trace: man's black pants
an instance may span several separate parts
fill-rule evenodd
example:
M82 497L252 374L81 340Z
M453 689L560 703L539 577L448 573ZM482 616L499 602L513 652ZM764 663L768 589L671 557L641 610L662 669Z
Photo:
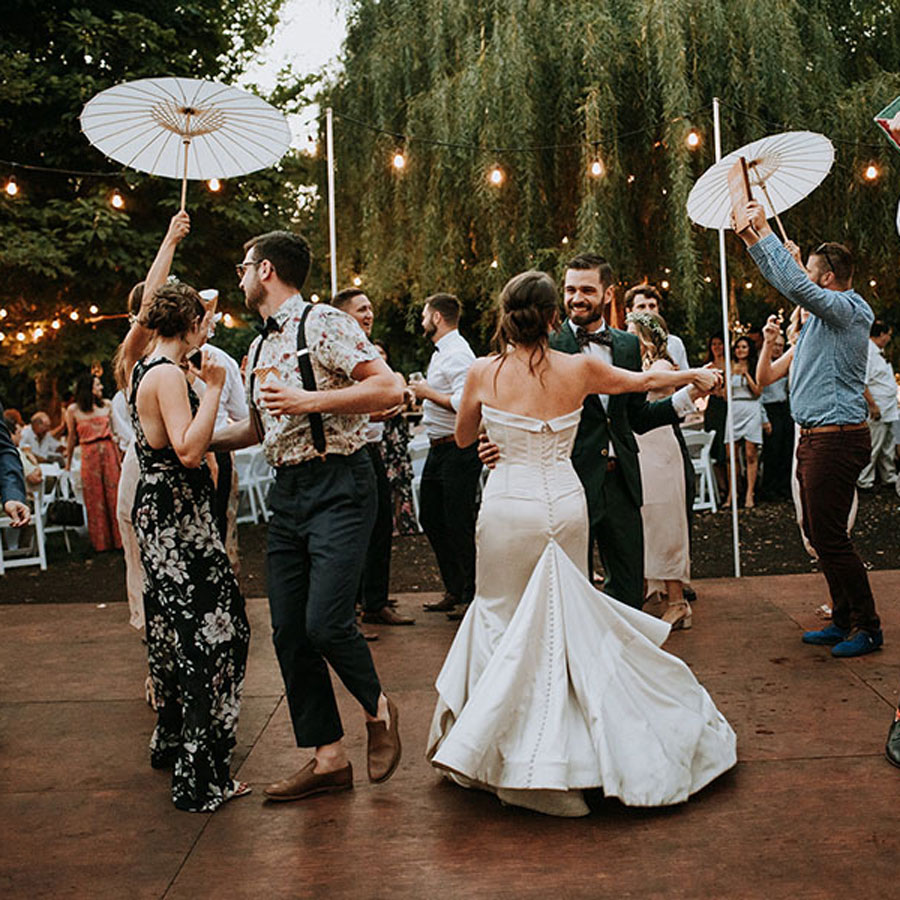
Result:
M461 450L453 441L431 445L423 470L420 493L420 521L435 553L446 592L461 602L469 602L474 598L475 575L475 535L476 499L482 465L477 455L477 444Z
M393 520L391 488L380 452L379 444L370 442L365 447L372 464L376 480L376 516L366 554L359 599L366 613L376 613L387 605L389 597L390 567L391 559Z
M272 515L268 527L267 581L274 640L298 747L314 747L339 741L343 731L328 670L328 664L369 714L375 716L381 687L368 646L356 624L355 603L365 554L376 513L375 478L368 452L364 448L347 457L331 454L325 459L279 468L270 496Z

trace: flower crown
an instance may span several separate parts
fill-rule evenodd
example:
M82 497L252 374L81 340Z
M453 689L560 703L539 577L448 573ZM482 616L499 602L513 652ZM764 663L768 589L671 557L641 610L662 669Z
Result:
M644 312L629 312L626 317L626 321L640 326L650 332L659 345L664 346L668 338L668 334L659 319L651 314Z

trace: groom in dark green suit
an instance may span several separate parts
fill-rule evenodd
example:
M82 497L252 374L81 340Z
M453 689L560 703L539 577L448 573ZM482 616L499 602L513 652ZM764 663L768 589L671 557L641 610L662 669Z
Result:
M604 591L622 602L639 609L644 601L644 553L641 511L642 489L637 444L634 436L665 425L674 425L694 408L693 400L702 395L695 387L681 389L671 397L649 403L645 393L588 396L572 453L572 462L586 491L590 525L589 557L596 542L606 576ZM565 320L559 332L550 337L551 348L568 353L593 353L617 366L639 372L642 367L639 340L632 334L608 327L604 318L615 292L612 268L603 257L583 253L568 263L564 283Z

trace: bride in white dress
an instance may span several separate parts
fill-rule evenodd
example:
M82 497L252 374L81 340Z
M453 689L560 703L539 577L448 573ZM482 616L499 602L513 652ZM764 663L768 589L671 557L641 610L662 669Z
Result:
M670 626L597 591L587 578L588 521L585 494L569 459L585 397L591 393L619 393L678 387L691 383L708 392L720 376L709 370L631 372L608 365L593 355L569 355L548 349L547 335L558 319L556 286L546 273L527 272L513 278L501 293L497 344L506 349L499 356L480 359L470 369L457 419L456 440L461 447L475 442L482 419L501 456L486 485L477 527L476 593L435 683L439 695L428 740L428 759L459 785L494 791L502 801L555 815L575 816L589 813L581 789L598 788L632 806L655 806L681 802L736 763L736 740L734 732L684 662L660 649Z

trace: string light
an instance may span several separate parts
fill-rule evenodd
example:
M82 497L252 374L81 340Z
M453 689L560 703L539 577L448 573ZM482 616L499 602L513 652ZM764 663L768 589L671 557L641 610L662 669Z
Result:
M392 162L393 168L398 171L402 171L405 167L406 163L406 159L403 153L398 151L393 155Z
M357 287L358 287L362 284L362 280L360 276L359 275L355 275L352 280L352 284Z
M73 310L69 315L69 317L72 321L76 321L79 319L79 315L77 311Z
M96 305L92 305L89 307L89 311L92 315L96 315L99 311L98 307Z
M26 337L26 335L21 331L16 334L16 337L17 341L21 342L25 341Z
M691 129L686 137L686 143L689 149L693 150L698 148L701 142L700 134L695 129Z
M592 177L599 178L605 174L605 167L601 159L597 158L591 163L589 171Z
M17 196L20 190L18 185L14 176L10 176L5 186L5 191L9 197L13 198Z
M110 198L110 202L113 207L118 210L124 209L125 204L125 200L117 188L113 192Z
M746 282L745 283L745 288L748 290L752 289L753 285L753 281L748 281Z
M708 275L704 277L704 281L707 283L711 283L712 280L710 276L709 277Z
M490 181L494 186L498 186L502 185L505 179L505 175L502 169L498 166L494 166L491 170L489 176Z
M560 242L564 245L568 245L569 241L569 240L568 236L564 236Z
M870 164L865 170L863 174L865 179L869 181L873 181L877 179L880 173L878 168L874 164Z
M668 280L664 280L662 281L661 282L661 286L663 290L668 290L670 285Z
M61 323L59 319L55 319L51 324L51 328L54 330L59 330L61 326Z
M320 302L320 297L317 293L313 293L310 298L311 302L315 304L316 303Z
M36 341L40 339L44 334L44 330L40 327L36 327L33 332L33 339Z
M231 328L234 324L234 320L230 313L225 313L223 317L223 323L226 328Z
M212 178L207 181L207 186L210 191L215 193L221 191L222 185L220 179L216 178Z
M633 184L635 180L635 175L633 174L629 174L626 180L628 184Z
M877 282L874 278L869 280L869 286L873 288L877 286Z
M0 332L0 342L2 342L4 341L6 336L5 335L3 332Z
M7 317L8 313L8 311L4 308L0 308L0 319L3 319Z

